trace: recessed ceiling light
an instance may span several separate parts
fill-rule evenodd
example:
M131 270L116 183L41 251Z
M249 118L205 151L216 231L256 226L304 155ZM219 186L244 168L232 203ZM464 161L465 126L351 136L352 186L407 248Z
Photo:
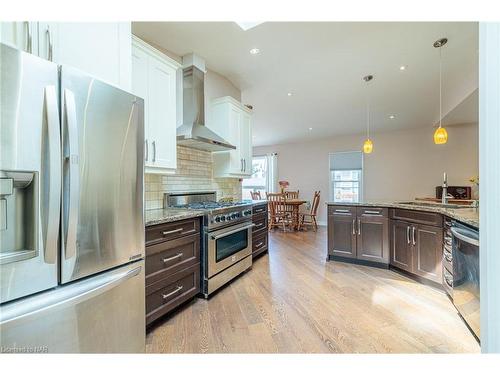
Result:
M311 127L309 127L309 131L312 131L313 128Z
M251 54L255 55L261 52L260 51L258 48L257 48L253 48L249 51L250 53Z
M391 119L395 119L395 115L390 115L389 118Z
M405 65L403 65L398 68L402 71L406 70L407 66Z
M289 95L289 97L293 95L293 93L292 92L288 92L287 95L288 97Z

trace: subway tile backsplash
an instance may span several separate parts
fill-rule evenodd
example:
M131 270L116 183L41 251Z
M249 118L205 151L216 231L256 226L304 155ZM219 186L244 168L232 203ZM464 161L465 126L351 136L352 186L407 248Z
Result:
M236 200L241 200L242 196L241 183L238 178L213 178L213 164L212 155L210 152L198 150L180 146L177 146L177 169L175 174L164 175L150 174L145 174L145 209L155 209L163 207L163 193L167 192L186 191L216 191L218 201L222 198L232 198Z

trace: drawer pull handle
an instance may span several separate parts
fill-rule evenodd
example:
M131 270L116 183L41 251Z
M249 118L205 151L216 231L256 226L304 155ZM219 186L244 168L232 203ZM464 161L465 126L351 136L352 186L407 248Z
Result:
M350 210L344 209L335 209L335 212L344 213L350 213Z
M168 262L181 257L183 256L183 255L182 251L181 253L178 253L174 256L169 257L167 258L163 258L163 263L168 263Z
M169 293L165 294L162 295L162 298L165 299L166 299L177 293L183 289L183 286L181 285L179 286L177 286L175 290Z
M381 214L380 211L377 211L368 210L364 211L364 214L376 215L380 215Z
M259 248L265 243L261 242L259 243L254 247Z
M256 225L256 228L259 228L263 226L264 224L265 223L260 223Z
M167 231L163 231L163 235L165 236L170 234L181 233L183 230L183 228L178 228L178 229Z
M265 208L259 208L261 209L257 209L256 208L255 213L260 213L265 211Z
M453 280L446 276L445 275L444 280L449 287L452 288L453 288Z

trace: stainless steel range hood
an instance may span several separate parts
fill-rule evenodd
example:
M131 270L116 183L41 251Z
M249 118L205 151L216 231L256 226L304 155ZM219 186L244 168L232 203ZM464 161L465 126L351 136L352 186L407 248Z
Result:
M225 151L237 148L225 140L204 125L204 72L194 65L183 68L183 124L177 128L177 144L183 146L206 151Z

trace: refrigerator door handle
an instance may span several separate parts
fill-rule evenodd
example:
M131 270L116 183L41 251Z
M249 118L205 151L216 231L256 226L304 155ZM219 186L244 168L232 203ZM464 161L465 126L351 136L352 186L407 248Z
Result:
M54 264L56 260L58 248L58 239L60 212L61 173L61 155L60 132L57 94L55 86L47 86L45 89L45 100L47 124L47 140L49 157L48 196L46 221L43 229L44 239L44 259L45 263Z
M74 95L71 90L65 88L64 93L65 113L67 130L67 138L65 154L65 162L69 174L68 183L69 184L68 191L69 195L65 214L65 258L70 259L76 255L76 245L79 197L79 160L76 107Z
M20 303L14 303L8 306L3 307L0 316L0 326L19 319L28 317L61 306L67 308L70 306L74 306L84 301L106 292L121 284L127 280L138 275L141 271L142 265L136 267L119 273L108 275L106 274L101 276L92 278L85 281L64 287L43 298L33 297Z

